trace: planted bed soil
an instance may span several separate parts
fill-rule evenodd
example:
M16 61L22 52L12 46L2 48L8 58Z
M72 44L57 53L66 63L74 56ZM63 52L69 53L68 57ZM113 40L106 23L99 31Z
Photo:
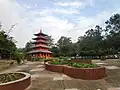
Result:
M5 74L0 74L0 84L9 82L17 80L22 78L26 76L25 75L20 73L7 73Z

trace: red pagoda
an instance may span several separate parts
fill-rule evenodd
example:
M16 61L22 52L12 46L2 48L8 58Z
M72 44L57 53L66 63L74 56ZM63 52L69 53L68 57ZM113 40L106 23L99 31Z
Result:
M34 57L41 58L51 58L52 57L52 53L53 52L49 51L49 48L47 44L47 36L49 36L43 33L42 33L41 29L40 32L36 34L33 34L37 37L33 38L34 42L32 42L33 46L32 47L33 50L28 53L30 54Z

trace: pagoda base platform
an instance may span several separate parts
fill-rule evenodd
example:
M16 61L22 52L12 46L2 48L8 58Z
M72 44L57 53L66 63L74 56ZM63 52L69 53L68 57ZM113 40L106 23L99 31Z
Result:
M34 57L39 58L51 58L52 56L52 54L46 53L36 53L31 55Z

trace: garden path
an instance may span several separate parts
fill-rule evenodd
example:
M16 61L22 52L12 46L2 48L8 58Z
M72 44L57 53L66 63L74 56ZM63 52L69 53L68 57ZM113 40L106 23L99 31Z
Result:
M27 62L26 64L13 67L9 69L5 70L2 72L0 72L0 73L11 72L21 71L22 72L27 72L31 74L32 80L31 85L26 89L29 90L120 90L120 64L119 60L108 60L104 61L94 61L92 62L106 67L107 69L107 71L108 77L104 78L105 79L95 80L84 80L71 78L63 74L52 72L48 71L44 69L44 65L43 62Z

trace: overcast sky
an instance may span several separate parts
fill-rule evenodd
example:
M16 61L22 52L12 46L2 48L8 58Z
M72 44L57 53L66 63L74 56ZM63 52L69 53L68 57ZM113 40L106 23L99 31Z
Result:
M85 31L89 28L91 28L98 24L103 26L104 22L112 15L117 12L118 14L120 11L120 0L0 0L0 21L2 24L4 29L8 30L12 24L15 24L16 25L13 30L10 34L12 36L17 40L17 46L20 47L24 47L27 41L31 40L32 37L33 39L33 34L36 33L38 33L41 28L43 32L49 35L52 35L56 42L60 37L61 36L65 36L72 37L72 41L76 41L78 37L84 35Z

